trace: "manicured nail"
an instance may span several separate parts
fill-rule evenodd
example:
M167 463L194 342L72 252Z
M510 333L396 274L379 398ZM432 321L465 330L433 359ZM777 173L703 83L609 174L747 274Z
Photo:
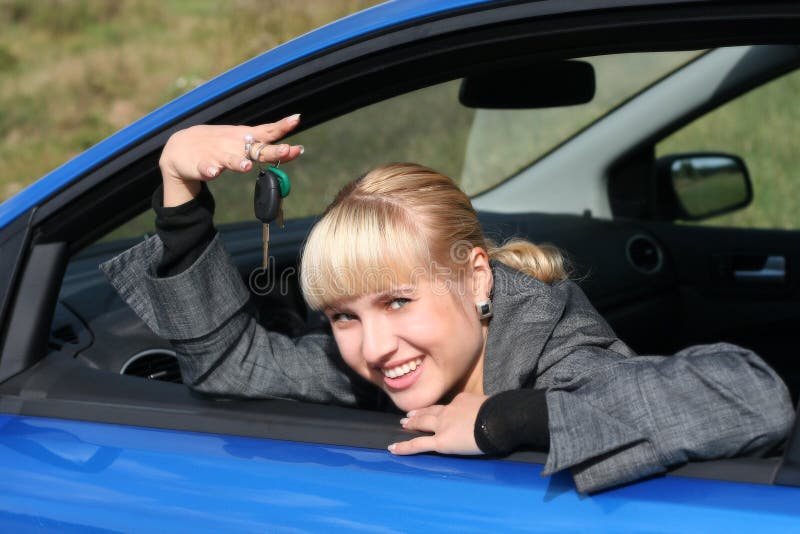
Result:
M388 445L388 450L391 452L393 452L396 447L396 445L395 443Z
M305 149L303 145L300 145L299 148L300 149L299 153L300 155L304 154Z
M412 417L416 414L416 410L412 410L407 413L407 417Z
M281 155L285 155L289 150L289 147L286 145L280 145L277 149L277 154Z
M408 418L403 418L400 420L400 424L402 425L405 425L409 420Z
M207 174L211 177L216 177L218 172L216 168L214 167L209 167L207 170Z
M244 170L249 166L250 162L249 160L245 159L240 162L240 167L243 171Z
M293 123L295 123L299 122L301 115L299 114L294 114L289 117L289 121Z

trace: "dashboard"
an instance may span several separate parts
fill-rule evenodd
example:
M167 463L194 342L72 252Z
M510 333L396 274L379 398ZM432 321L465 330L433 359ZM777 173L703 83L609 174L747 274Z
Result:
M61 288L48 343L50 352L68 353L83 364L96 369L177 383L181 383L180 369L169 341L156 335L119 296L97 265L140 242L140 238L97 243L80 252L70 260ZM271 246L269 283L264 283L259 275L262 262L259 224L240 223L221 227L220 233L245 283L251 286L251 298L247 305L258 322L267 329L295 337L327 326L322 315L308 310L303 301L297 278L297 252L310 224L306 220L293 223L288 233L277 234Z

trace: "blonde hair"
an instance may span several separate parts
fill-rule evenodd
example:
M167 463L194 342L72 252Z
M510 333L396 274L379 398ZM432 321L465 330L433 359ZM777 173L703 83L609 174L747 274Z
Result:
M547 245L539 246L517 238L497 247L485 237L470 200L451 179L423 166L409 163L394 163L380 166L345 186L339 193L312 230L303 250L301 262L301 285L306 302L314 309L322 309L344 298L390 290L399 284L412 283L415 276L429 276L436 271L452 274L452 267L465 263L473 247L482 247L494 259L547 283L568 278L563 257L557 248Z

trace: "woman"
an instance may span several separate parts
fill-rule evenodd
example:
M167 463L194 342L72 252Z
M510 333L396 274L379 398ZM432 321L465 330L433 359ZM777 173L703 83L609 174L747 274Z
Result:
M333 335L313 334L294 339L261 328L246 308L249 294L212 225L213 200L203 182L216 178L223 169L248 172L257 153L259 161L290 161L303 153L303 147L274 143L299 124L299 115L261 126L197 126L177 133L169 139L160 161L164 185L154 196L158 234L100 266L120 294L152 329L175 345L185 382L198 391L256 397L280 397L374 408L395 407L408 414L400 420L404 428L431 434L388 446L391 453L505 454L524 445L550 449L544 474L571 467L578 491L591 492L647 476L688 460L762 454L774 448L787 434L793 413L785 385L761 359L746 349L724 344L692 347L670 357L636 356L610 329L577 286L566 278L559 253L520 241L496 249L484 237L468 198L449 179L418 165L398 164L379 167L343 189L311 232L303 253L301 281L306 301L329 317Z

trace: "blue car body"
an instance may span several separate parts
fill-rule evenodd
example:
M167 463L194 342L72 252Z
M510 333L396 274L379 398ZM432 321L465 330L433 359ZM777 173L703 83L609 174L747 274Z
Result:
M42 417L15 414L13 400L0 399L0 471L0 532L208 531L357 531L380 532L432 531L689 532L800 532L800 488L675 476L658 477L591 496L578 495L567 472L542 478L542 465L515 461L460 458L431 455L396 457L383 450ZM0 205L0 230L106 161L196 109L283 66L391 26L413 24L417 19L483 4L486 0L395 0L323 27L252 59L157 110L71 160Z
M0 417L3 468L0 525L4 532L34 531L38 528L60 532L111 531L325 531L412 532L434 531L645 532L792 532L800 530L800 489L674 477L657 478L594 496L577 495L568 473L542 478L542 466L508 461L465 459L434 456L394 457L385 451L29 417L7 416Z

